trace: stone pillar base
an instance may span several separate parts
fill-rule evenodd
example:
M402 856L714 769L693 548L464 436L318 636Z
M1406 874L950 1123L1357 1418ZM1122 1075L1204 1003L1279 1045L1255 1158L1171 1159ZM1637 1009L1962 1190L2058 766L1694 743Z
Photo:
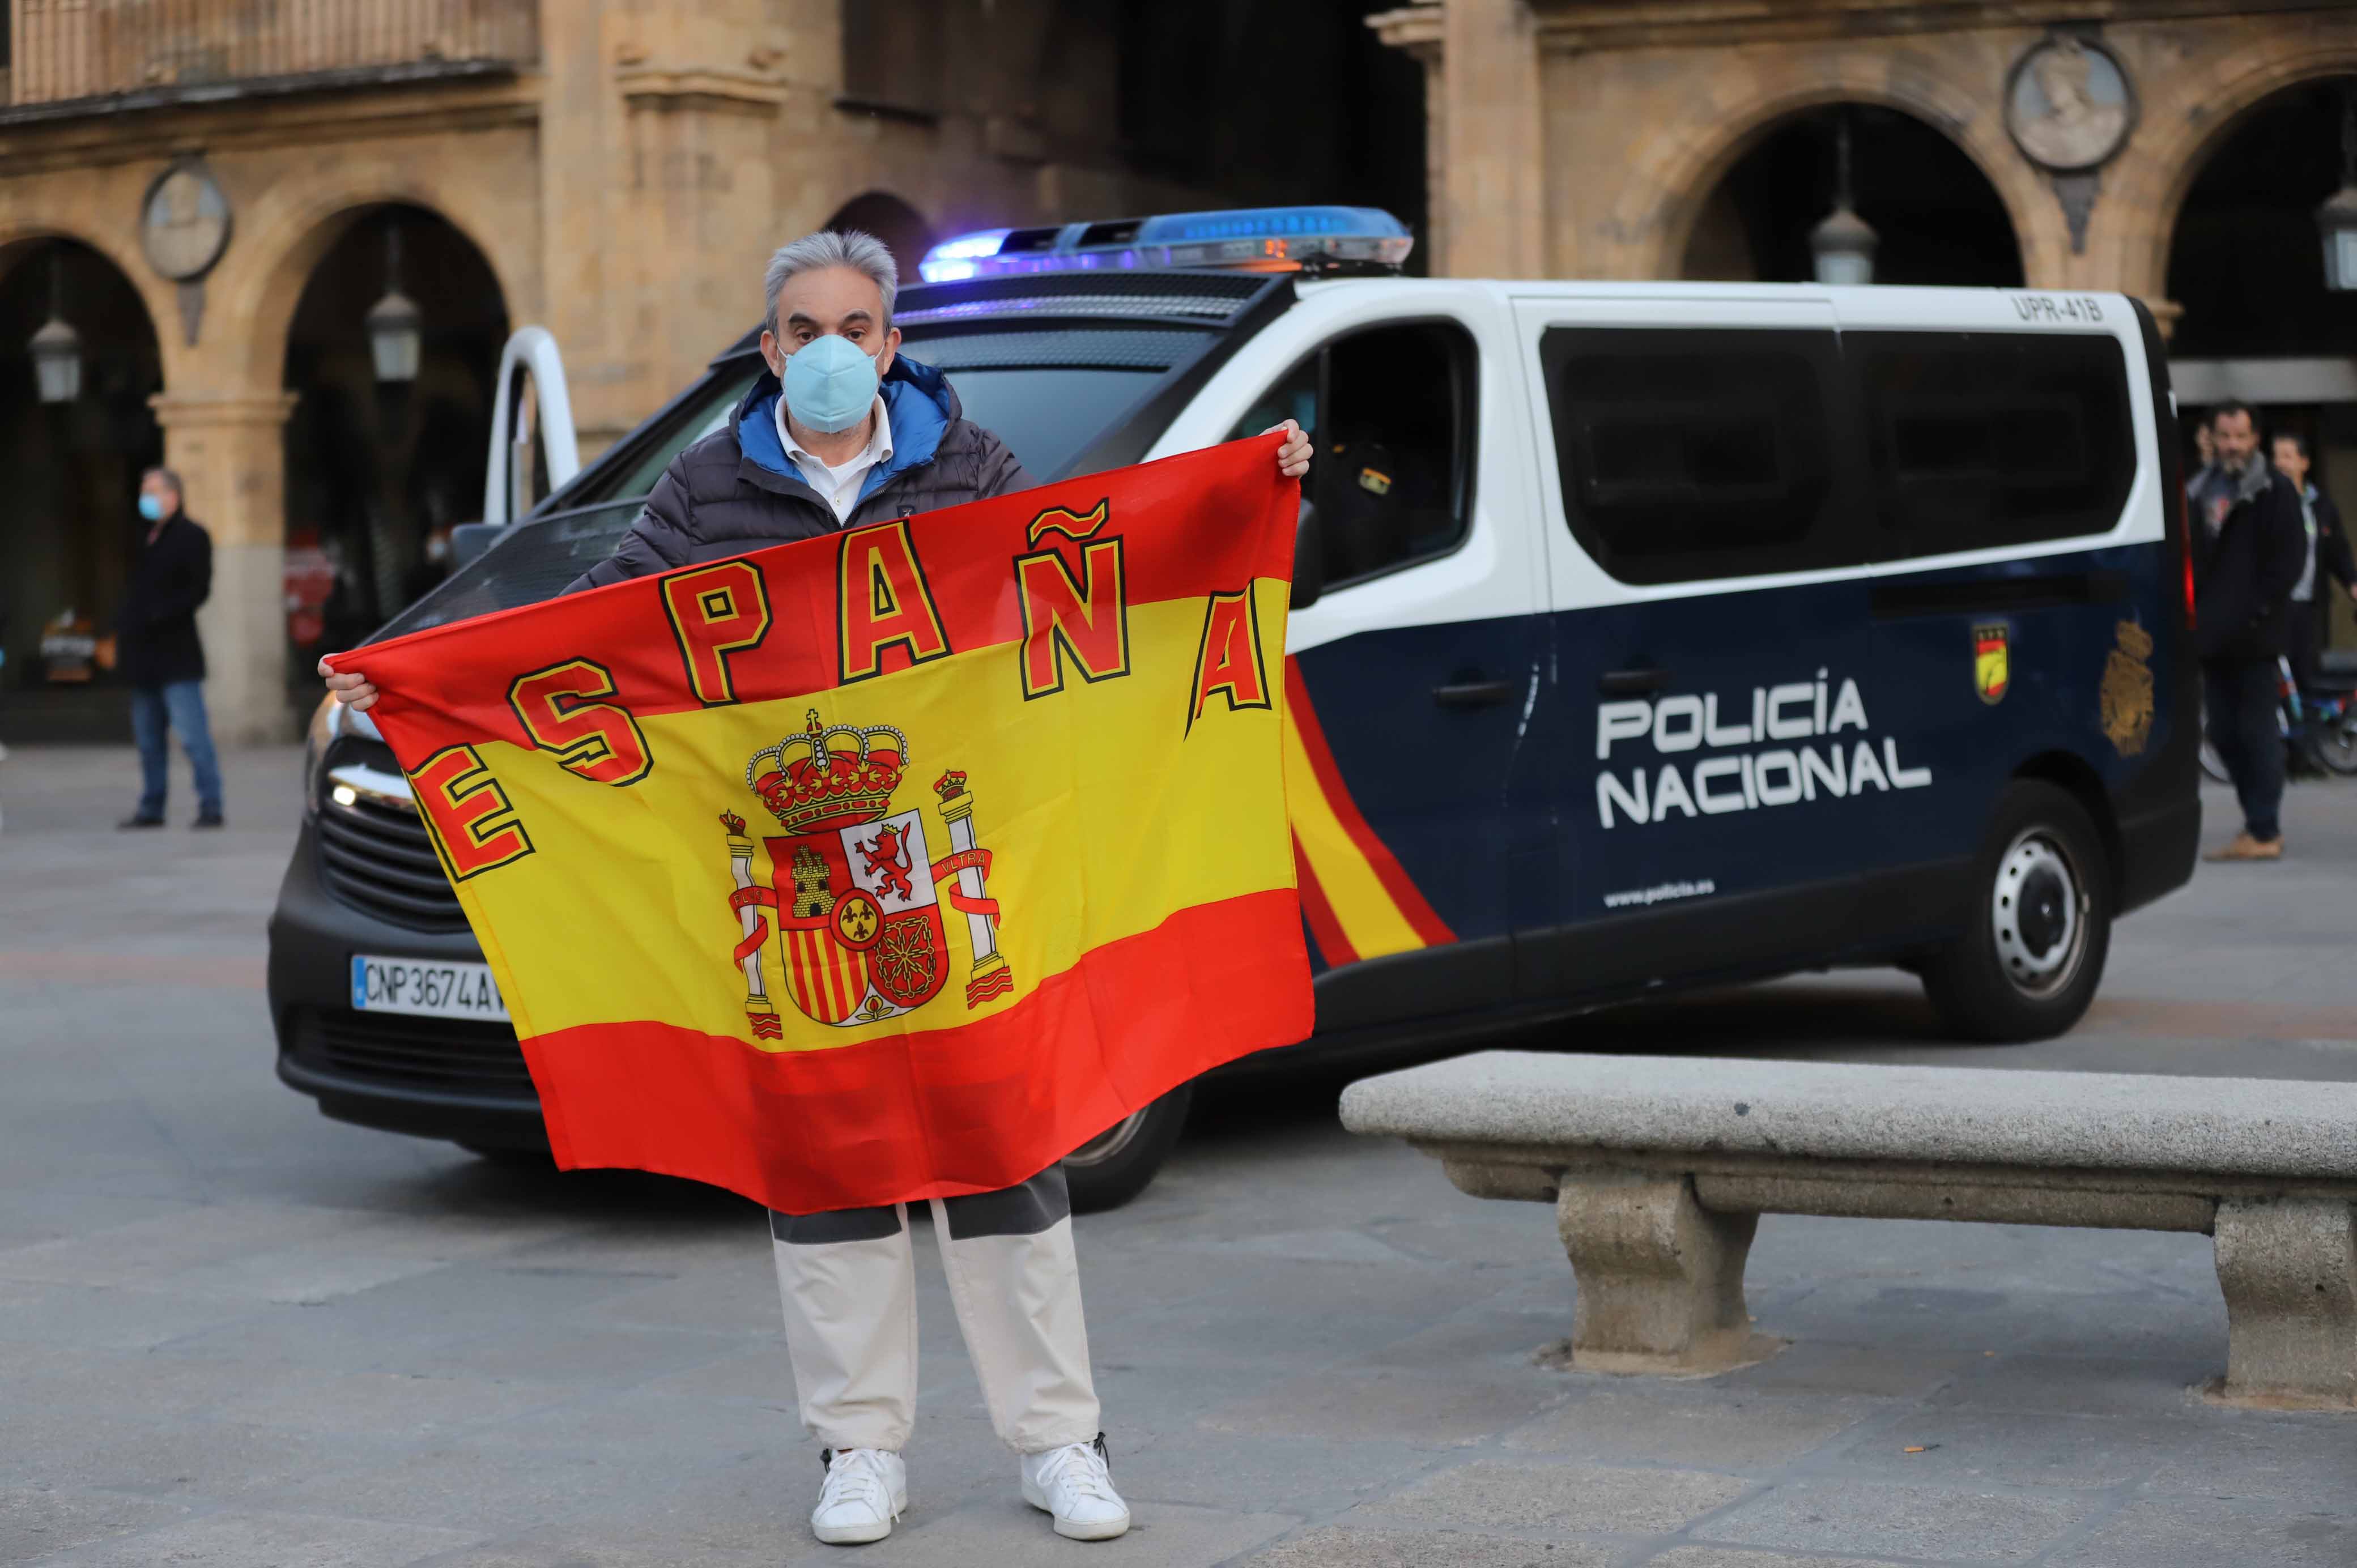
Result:
M2229 1316L2228 1371L2215 1396L2228 1402L2273 1408L2357 1410L2357 1213L2348 1202L2317 1198L2227 1198L2218 1205L2214 1226L2216 1265Z
M1742 1288L1743 1273L1758 1216L1717 1213L1701 1208L1687 1176L1566 1173L1557 1200L1558 1230L1577 1279L1578 1294L1570 1359L1576 1370L1706 1375L1761 1359L1781 1346L1752 1331Z

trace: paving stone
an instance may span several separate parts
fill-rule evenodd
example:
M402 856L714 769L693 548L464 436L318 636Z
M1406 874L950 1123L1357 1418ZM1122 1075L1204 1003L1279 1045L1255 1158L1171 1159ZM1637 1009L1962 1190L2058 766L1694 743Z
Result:
M2052 1558L2053 1568L2218 1568L2222 1564L2264 1564L2267 1568L2344 1568L2357 1561L2357 1504L2345 1474L2341 1486L2290 1508L2194 1497L2155 1497L2134 1501L2087 1538ZM2337 1511L2317 1511L2321 1504Z
M1953 1380L1982 1359L1975 1351L1926 1352L1914 1348L1884 1347L1869 1343L1838 1343L1801 1339L1762 1363L1709 1380L1708 1386L1762 1391L1821 1393L1878 1397L1922 1397ZM1776 1320L1770 1316L1760 1318L1760 1327L1775 1333Z
M490 1443L469 1436L414 1450L367 1466L319 1466L313 1474L255 1497L253 1504L275 1509L401 1522L426 1514L439 1523L489 1536L504 1536L567 1522L629 1513L672 1488L739 1470L751 1461L669 1454L653 1444L622 1453L609 1447L525 1446ZM765 1474L777 1475L777 1466L764 1463Z
M85 1549L64 1560L72 1568L396 1568L468 1544L475 1538L465 1532L414 1524L261 1513L231 1512L212 1515Z
M1508 1526L1630 1534L1656 1534L1675 1530L1742 1497L1752 1483L1706 1472L1565 1465L1543 1466L1477 1461L1433 1475L1357 1510L1469 1527Z
M1720 1391L1695 1391L1661 1383L1646 1389L1631 1384L1584 1391L1505 1437L1509 1448L1599 1459L1643 1462L1753 1474L1778 1469L1878 1412L1874 1402Z
M1830 1558L1704 1546L1678 1547L1643 1560L1644 1568L1900 1568L1897 1563L1885 1563L1884 1560L1848 1556Z
M2084 1355L2006 1355L1984 1359L1931 1397L1933 1405L2064 1414L2150 1417L2199 1415L2204 1408L2198 1390L2225 1369L2225 1348L2222 1334L2212 1352L2190 1359L2119 1359Z
M342 1373L282 1366L259 1378L247 1372L241 1391L220 1401L208 1412L213 1419L317 1433L364 1432L393 1440L421 1440L500 1422L577 1397L577 1390L555 1384L368 1372Z
M1435 1453L1395 1443L1305 1443L1289 1439L1227 1435L1211 1442L1192 1434L1152 1441L1134 1454L1114 1448L1113 1466L1116 1485L1127 1499L1220 1506L1248 1496L1280 1495L1287 1510L1310 1518L1327 1517L1385 1493L1436 1464Z
M974 1564L1103 1563L1146 1568L1194 1568L1222 1563L1299 1526L1299 1520L1280 1514L1235 1512L1166 1504L1133 1508L1133 1526L1126 1535L1112 1542L1076 1542L1056 1536L1047 1515L1011 1497L977 1501L952 1513L897 1530L887 1541L859 1549L859 1568L974 1568ZM805 1537L806 1552L786 1559L795 1568L841 1568L842 1549L822 1546Z
M2348 1496L2357 1484L2357 1425L2343 1414L2266 1414L2211 1409L2196 1421L2200 1442L2171 1446L2151 1477L2150 1489L2158 1495L2191 1495L2222 1498L2276 1498L2298 1502Z
M1401 1530L1326 1527L1306 1532L1247 1560L1255 1568L1608 1568L1625 1554L1621 1548L1578 1542L1543 1542L1458 1531L1413 1532Z
M1452 1447L1475 1443L1503 1428L1520 1425L1564 1396L1536 1370L1517 1380L1486 1380L1383 1369L1345 1369L1287 1380L1266 1392L1224 1405L1202 1418L1214 1430L1256 1434L1355 1441L1392 1439L1425 1447Z
M2066 1494L1999 1493L1827 1479L1805 1479L1786 1483L1696 1529L1695 1536L1715 1541L1978 1563L2029 1562L2098 1508L2095 1499Z
M102 1492L72 1490L39 1487L0 1487L0 1564L28 1563L85 1543L149 1529L188 1515L189 1504Z
M237 1499L325 1468L383 1464L398 1449L366 1432L304 1434L237 1423L144 1419L130 1415L96 1416L72 1406L12 1409L0 1446L0 1478L26 1484L96 1488L165 1498Z
M2101 1488L2145 1479L2171 1454L2205 1447L2213 1425L2183 1422L2140 1423L2046 1413L2031 1414L1931 1407L1891 1417L1823 1457L1822 1466L1865 1478L1911 1484L1970 1487L1989 1483L2010 1486Z

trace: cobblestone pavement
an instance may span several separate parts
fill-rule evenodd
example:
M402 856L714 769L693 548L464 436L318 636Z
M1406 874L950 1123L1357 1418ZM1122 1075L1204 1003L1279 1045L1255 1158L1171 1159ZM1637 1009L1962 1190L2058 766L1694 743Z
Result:
M1424 1157L1338 1130L1331 1079L1209 1097L1171 1167L1141 1201L1079 1226L1092 1330L1115 1464L1138 1528L1107 1547L1060 1542L1017 1498L1015 1463L992 1440L936 1269L923 1260L924 1387L909 1515L890 1541L849 1556L806 1535L819 1458L796 1427L759 1215L731 1197L631 1175L516 1173L436 1144L332 1124L272 1077L261 937L297 807L291 752L231 757L230 831L135 834L110 831L132 799L128 752L19 750L0 778L0 1563L296 1567L1039 1563L1830 1568L1835 1563L2034 1563L2097 1568L2357 1563L2357 1419L2217 1410L2189 1391L2222 1368L2225 1322L2204 1239L2193 1236L1769 1218L1749 1273L1759 1324L1793 1346L1759 1368L1697 1382L1571 1376L1534 1363L1534 1348L1568 1332L1573 1284L1544 1208L1463 1198ZM2332 1078L2357 1070L2349 942L2357 927L2357 789L2295 789L2286 864L2221 868L2121 928L2104 1002L2069 1040L2002 1051L1940 1047L1913 988L1895 975L1819 977L1596 1016L1549 1036L1569 1045Z

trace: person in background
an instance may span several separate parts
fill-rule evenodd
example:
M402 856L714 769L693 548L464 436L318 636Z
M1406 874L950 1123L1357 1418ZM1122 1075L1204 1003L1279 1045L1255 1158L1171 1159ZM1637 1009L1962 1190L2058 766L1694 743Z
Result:
M2290 480L2299 497L2306 536L2303 573L2292 590L2288 628L2288 655L2297 682L2302 691L2315 690L2320 683L2320 651L2330 622L2325 605L2325 579L2338 583L2342 591L2357 600L2357 564L2335 504L2310 482L2311 455L2305 437L2287 431L2272 438L2273 465Z
M2255 416L2247 405L2231 401L2215 409L2211 424L2216 456L2187 487L2194 520L2191 541L2196 592L2196 645L2201 662L2208 735L2233 779L2244 817L2244 829L2227 845L2205 857L2214 861L2276 860L2284 853L2278 819L2287 762L2276 724L2279 660L2287 651L2290 597L2306 556L2306 536L2297 488L2260 451Z
M126 831L163 825L168 778L168 731L177 732L190 764L198 801L197 828L220 828L224 822L221 782L203 698L206 662L194 616L210 596L213 553L209 534L182 510L182 488L177 473L160 467L145 472L137 507L145 524L116 627L119 665L131 686L133 728L142 767L142 792L135 811L117 825Z

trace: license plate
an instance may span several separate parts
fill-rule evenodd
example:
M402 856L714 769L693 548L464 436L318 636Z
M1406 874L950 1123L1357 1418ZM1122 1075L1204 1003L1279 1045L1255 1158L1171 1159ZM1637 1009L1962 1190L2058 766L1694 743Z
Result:
M354 1009L446 1018L506 1022L510 1016L487 963L425 961L355 953L351 959L351 992Z

